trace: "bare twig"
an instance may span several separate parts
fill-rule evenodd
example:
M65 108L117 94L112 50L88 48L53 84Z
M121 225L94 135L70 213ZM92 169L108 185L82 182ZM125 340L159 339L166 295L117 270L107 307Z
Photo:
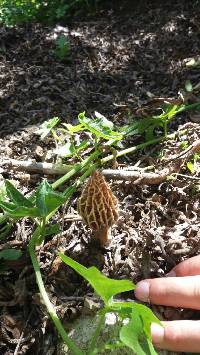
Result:
M11 159L4 160L6 161L1 162L1 166L6 166L17 169L18 170L25 170L31 172L40 173L48 175L62 175L68 172L72 167L72 165L59 164L55 164L43 162L28 161Z
M127 167L124 169L119 170L107 169L102 169L102 174L107 178L115 180L119 180L130 181L138 185L146 184L148 185L159 184L167 179L170 175L178 173L183 163L189 159L194 153L200 152L200 140L198 140L189 147L184 151L178 154L173 156L169 159L165 161L172 164L170 166L158 172L146 172L147 168L131 167ZM63 175L71 169L71 165L60 164L44 163L32 161L23 161L11 159L12 160L5 160L1 165L6 165L17 169L40 173L48 175Z
M136 167L134 171L132 166L129 171L128 168L119 170L107 169L103 169L102 173L105 177L110 179L117 180L131 181L135 184L158 184L162 182L170 175L178 171L180 167L181 163L177 164L176 162L172 167L166 168L160 172L156 173L152 172L146 172L146 168L142 168ZM66 165L46 163L41 163L26 161L20 161L11 159L13 160L4 162L3 161L4 166L6 164L18 169L27 170L33 172L33 171L38 173L50 175L61 175L65 173L69 170L69 167Z

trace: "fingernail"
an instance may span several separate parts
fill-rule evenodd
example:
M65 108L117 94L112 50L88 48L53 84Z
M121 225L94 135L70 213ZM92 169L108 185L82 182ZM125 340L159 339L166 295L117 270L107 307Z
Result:
M176 277L176 274L174 270L171 270L170 272L166 274L166 277Z
M151 334L153 343L159 344L163 342L164 338L164 327L163 327L156 323L152 323L151 326Z
M139 282L136 286L135 290L135 294L136 298L140 300L145 302L149 302L149 283L145 281L143 281Z

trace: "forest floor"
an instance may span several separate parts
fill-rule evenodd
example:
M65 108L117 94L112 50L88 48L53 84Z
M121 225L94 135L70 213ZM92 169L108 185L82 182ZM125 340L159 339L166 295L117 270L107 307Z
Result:
M25 25L14 28L0 28L0 179L11 179L24 194L31 193L44 178L44 174L18 170L3 163L11 159L55 162L50 153L55 144L53 140L47 143L36 134L39 125L53 117L59 117L62 122L75 124L79 113L85 111L90 118L96 110L120 127L133 118L146 117L156 106L160 98L176 99L184 92L186 83L190 81L195 89L190 97L197 101L200 78L199 66L188 65L193 58L198 62L200 39L200 5L198 1L170 1L166 2L160 1L142 1L127 8L122 8L120 12L102 11L96 16L72 21L66 26ZM108 247L101 248L93 242L92 232L84 225L77 212L77 201L81 188L73 196L65 209L60 209L55 218L63 226L61 235L48 238L39 252L41 270L50 299L59 310L60 317L66 322L72 321L83 312L85 297L92 293L87 283L63 265L56 265L56 249L62 249L68 255L86 266L94 265L110 277L120 279L127 278L136 282L144 278L164 276L176 263L200 253L200 200L199 164L197 156L193 175L186 166L187 161L182 162L176 178L153 184L108 180L119 201L120 219L112 229L112 239ZM56 333L41 304L33 270L27 251L27 245L33 227L28 219L24 219L14 226L9 236L1 241L0 250L15 247L24 253L17 261L3 261L4 268L0 272L0 354L5 355L17 354L58 355ZM190 148L200 137L200 115L195 111L180 113L170 126L170 133L186 130L186 135L177 137L120 158L118 162L122 167L136 164L140 167L155 166L154 171L163 171L168 161L182 152L181 142L186 141ZM152 307L160 319L199 319L200 311L174 309L169 307ZM68 36L70 43L70 61L63 62L55 55L56 37L62 34ZM124 147L144 142L144 136L135 136ZM57 177L48 175L48 181L53 182ZM64 162L74 163L72 157ZM23 341L19 340L23 331Z

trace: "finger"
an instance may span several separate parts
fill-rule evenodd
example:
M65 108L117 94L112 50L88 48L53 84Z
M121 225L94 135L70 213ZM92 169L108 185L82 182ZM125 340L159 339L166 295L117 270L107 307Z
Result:
M157 324L153 323L151 326L151 332L153 344L157 347L163 349L174 351L195 352L199 353L200 349L200 321L189 321L186 320L182 321L178 321L162 322L164 326L163 328Z
M190 258L180 263L176 266L169 272L167 276L185 276L200 275L200 256L196 256L191 258Z
M140 282L136 285L135 294L136 298L142 301L162 305L187 308L200 309L200 276L189 276L187 277L176 277L164 278L148 279Z

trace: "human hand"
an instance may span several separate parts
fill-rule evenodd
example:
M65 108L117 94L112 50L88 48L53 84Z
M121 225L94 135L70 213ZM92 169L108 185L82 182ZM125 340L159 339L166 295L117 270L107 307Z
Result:
M141 281L136 285L135 296L142 301L160 305L195 309L200 310L200 256L197 256L182 262L173 268L167 276L171 277L150 279ZM167 321L163 322L164 328L154 323L151 326L152 341L156 347L173 351L195 352L200 353L200 321L184 320L177 321Z

